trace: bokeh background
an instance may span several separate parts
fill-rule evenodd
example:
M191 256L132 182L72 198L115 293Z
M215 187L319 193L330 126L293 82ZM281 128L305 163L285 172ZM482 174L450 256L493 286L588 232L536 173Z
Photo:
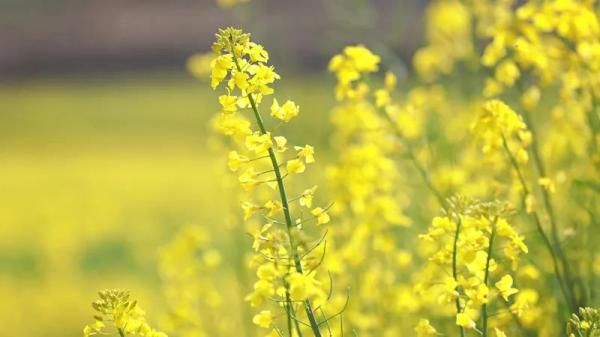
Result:
M327 59L348 43L367 43L401 74L406 74L404 65L421 41L423 1L391 1L335 0L252 0L252 6L242 5L229 9L219 7L214 0L0 0L0 336L80 336L82 327L92 318L89 304L98 288L121 287L130 288L153 320L159 315L162 302L157 264L158 249L172 240L177 230L191 223L205 227L218 242L224 234L224 215L231 203L221 182L225 174L224 153L217 148L210 131L210 121L216 109L216 100L207 83L194 78L185 71L186 58L195 53L208 51L216 29L232 25L246 29L271 52L272 59L283 79L277 87L283 96L293 97L304 111L292 132L308 137L323 152L327 151L329 136L329 110L333 102L333 79L326 72Z

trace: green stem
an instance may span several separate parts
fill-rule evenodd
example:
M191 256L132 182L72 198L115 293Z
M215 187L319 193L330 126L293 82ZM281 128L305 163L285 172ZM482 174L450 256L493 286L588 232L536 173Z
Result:
M560 288L570 312L575 312L575 309L571 308L571 302L567 291L563 282L563 278L562 278L557 257L551 242L550 241L542 226L538 213L534 209L532 216L537 230L542 238L547 249L551 256L556 279L557 279ZM526 197L530 193L520 168L515 158L509 148L504 136L502 136L502 143L505 151L513 167L517 173L519 181L523 191L522 200L522 207L526 209Z
M269 147L268 153L276 179L284 214L288 234L290 242L291 253L294 261L296 271L302 275L303 271L300 258L298 254L296 245L293 239L293 232L292 234L293 223L287 196L279 164L273 149ZM310 301L307 298L304 302L305 311L312 329L315 337L321 337L321 334L318 323L314 315L313 309ZM267 133L262 117L259 112L255 101L252 94L248 93L247 97L249 101L261 134L263 135ZM235 53L231 47L231 51L235 65L238 71L242 71Z
M460 232L462 222L459 215L457 223L454 238L452 256L452 275L455 282L458 282L457 271L457 261L458 243ZM457 314L462 312L460 305L460 301L458 297L455 300L455 305ZM465 336L465 331L463 326L459 326L460 336L463 337Z
M550 197L549 193L545 188L541 188L544 206L548 213L551 229L552 240L553 240L556 253L558 256L562 265L565 280L571 303L570 304L571 308L574 308L578 306L575 299L572 287L570 285L573 279L567 257L562 248L561 242L558 233L558 227L553 206ZM526 124L527 124L532 135L533 141L531 145L531 149L534 165L540 177L546 177L546 170L542 160L540 154L537 144L537 134L529 115L527 112L523 114Z
M394 122L389 114L384 111L383 114L385 118L390 124L393 130L396 135L403 143L406 149L408 156L412 163L415 168L418 172L425 184L430 191L436 198L442 207L445 207L445 200L443 196L437 188L433 184L429 175L427 171L421 164L417 159L410 145L404 138L400 132L395 126Z
M126 336L124 332L121 328L118 328L118 332L120 336L120 337L124 337Z
M492 230L490 235L487 254L487 258L485 267L484 280L484 285L488 288L489 274L489 269L492 256L493 243L495 238L496 232L496 227L497 217L495 217L492 222ZM487 303L482 304L482 317L483 321L482 326L482 336L487 337L488 325L488 318Z

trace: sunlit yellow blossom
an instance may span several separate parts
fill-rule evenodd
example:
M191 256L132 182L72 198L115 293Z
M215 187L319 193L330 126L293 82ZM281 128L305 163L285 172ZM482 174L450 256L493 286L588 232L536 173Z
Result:
M499 290L503 298L507 301L508 301L510 296L517 293L518 289L512 288L513 280L511 276L509 275L504 275L499 281L495 283L496 288Z
M476 324L470 316L464 313L458 313L456 316L456 324L459 326L469 329L474 329L476 326Z
M273 318L271 311L267 310L264 310L254 316L252 320L254 324L264 328L269 328L271 325Z
M291 159L293 160L289 160L286 164L287 172L290 173L296 173L294 174L302 173L305 171L306 167L303 161L299 159Z
M320 207L315 207L311 212L313 216L317 217L317 222L320 226L322 224L326 224L330 222L330 217L326 211Z
M286 122L288 122L299 114L299 107L293 102L288 100L284 104L280 106L277 100L275 98L271 107L271 116L275 117Z

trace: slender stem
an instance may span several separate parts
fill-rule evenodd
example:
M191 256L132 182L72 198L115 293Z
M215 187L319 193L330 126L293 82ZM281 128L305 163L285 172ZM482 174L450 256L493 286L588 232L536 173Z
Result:
M574 312L576 310L571 307L571 300L563 282L557 258L553 246L543 228L537 211L534 210L532 214L537 230L542 238L545 245L551 256L556 279L557 279L560 288L570 312ZM506 153L513 167L517 173L520 184L522 188L523 195L521 199L522 207L526 208L525 200L527 196L530 193L520 168L514 156L510 150L504 136L502 136L502 142Z
M124 337L126 336L124 332L121 328L118 328L118 332L120 336L120 337Z
M487 258L485 267L484 280L484 284L487 288L488 285L490 268L490 263L492 258L492 254L493 244L496 234L496 227L497 217L494 217L492 224L492 230L490 235L487 254ZM483 322L482 327L482 336L487 337L488 325L488 318L487 303L482 304L482 318Z
M547 211L551 227L551 233L556 253L558 256L562 265L565 280L569 294L572 303L570 303L571 307L576 307L578 306L574 297L573 290L571 286L572 278L569 264L565 253L564 253L558 233L558 227L554 210L549 193L545 188L541 188L544 206ZM533 141L531 145L531 151L533 155L533 161L539 176L542 177L546 177L546 170L540 155L539 149L536 141L538 138L533 124L528 112L523 113L526 124L527 124L532 135Z
M458 281L457 272L457 261L458 243L460 232L462 222L459 215L457 223L454 238L452 256L452 274L453 278L456 282ZM455 305L457 314L462 312L460 305L460 299L457 297L455 300ZM460 336L463 337L465 336L465 331L463 326L459 326Z
M404 141L404 144L406 148L408 156L411 162L423 180L427 187L430 191L436 198L440 205L445 206L445 200L443 196L439 190L434 186L429 175L427 171L421 164L417 159L413 151L411 146L404 139L404 138L400 132L395 126L394 122L389 114L384 111L383 114L385 118L390 124L394 132L399 139Z
M293 223L287 196L279 164L273 149L269 147L268 154L274 171L282 205L288 234L290 242L291 253L293 258L296 271L302 274L303 272L301 261L297 252L297 248L294 240L292 231ZM310 302L308 298L304 302L305 310L315 337L321 337L321 333ZM267 132L262 117L259 112L256 103L252 94L248 93L247 97L249 101L261 134L266 134ZM242 71L235 53L231 47L231 51L235 65L238 71Z

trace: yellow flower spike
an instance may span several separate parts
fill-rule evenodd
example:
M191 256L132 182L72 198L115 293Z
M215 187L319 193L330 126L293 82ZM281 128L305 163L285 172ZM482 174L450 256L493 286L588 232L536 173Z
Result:
M288 172L283 171L279 153L284 152L289 145L285 137L281 136L271 137L261 113L260 106L265 96L273 94L272 84L280 78L274 67L267 64L269 55L263 47L251 41L249 35L237 29L229 28L220 30L212 50L218 55L212 63L213 71L213 87L217 86L223 81L227 81L227 94L220 99L224 110L233 110L235 104L240 109L251 109L255 124L258 130L251 131L234 119L240 114L229 114L219 117L220 128L229 135L235 137L233 144L244 147L246 151L254 153L258 157L251 159L243 158L237 153L230 154L230 165L236 171L243 162L247 167L238 177L243 189L249 192L258 185L266 185L277 192L279 201L268 197L269 189L259 189L250 197L262 204L267 217L272 217L277 226L269 224L251 232L254 239L252 247L256 253L250 262L251 267L256 268L259 280L255 282L253 291L245 298L254 307L266 305L275 295L289 301L288 294L292 292L294 297L303 297L302 289L296 281L288 285L284 278L288 273L296 273L301 277L307 277L304 270L307 266L307 257L300 255L305 248L304 241L309 237L298 224L301 219L295 217L296 208L289 202L296 200L288 198L286 178L291 174L305 172L306 164L314 162L314 149L309 146L297 148L296 158L284 162ZM281 104L274 98L271 107L271 117L287 122L299 114L299 106L289 100ZM320 336L320 328L313 304L320 308L324 303L307 299L301 304L314 336ZM273 315L270 310L263 310L252 319L255 324L268 329L272 323ZM353 55L364 69L369 68L368 56L355 51ZM258 210L253 202L248 201L244 210L246 219ZM302 195L302 202L309 205L312 201L313 194ZM287 307L293 306L295 311L301 309L289 302ZM290 321L292 312L285 311ZM297 261L300 263L289 265L288 261ZM311 277L316 270L310 269ZM270 169L265 169L268 160ZM237 96L235 100L227 96ZM312 284L311 289L317 286ZM285 263L279 261L285 259Z
M495 287L497 288L504 299L504 300L508 302L510 296L515 294L519 291L518 290L514 288L512 288L513 280L511 276L509 275L505 275L499 281L495 283Z
M272 314L270 310L262 310L260 313L255 315L252 320L255 325L265 328L270 328L273 318Z
M95 322L84 327L83 332L84 336L91 336L101 334L117 334L121 335L128 334L143 337L155 336L160 337L168 337L163 333L152 329L147 323L145 319L145 313L139 306L136 301L130 299L130 294L128 291L117 289L99 291L99 299L93 302L92 306L97 313L95 317ZM105 322L112 322L108 326Z
M330 222L330 217L326 211L320 207L316 207L310 212L313 216L317 217L317 224L319 225L326 224Z

